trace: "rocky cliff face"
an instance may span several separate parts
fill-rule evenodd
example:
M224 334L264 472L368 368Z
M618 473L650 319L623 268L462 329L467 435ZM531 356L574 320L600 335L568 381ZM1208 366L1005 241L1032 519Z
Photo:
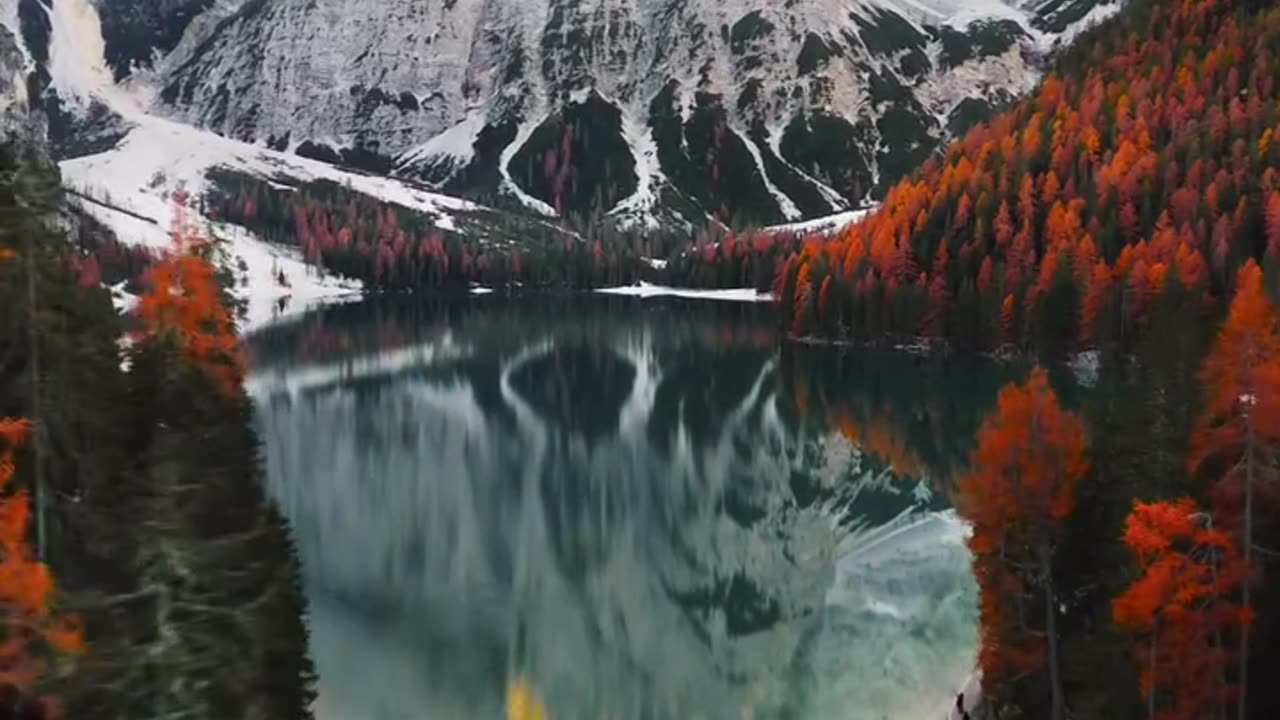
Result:
M23 48L18 44L17 39L4 25L0 25L0 137L7 139L16 134L29 134L34 118L29 112L28 91L26 77L30 63Z
M423 182L435 189L566 218L607 214L627 222L701 224L710 214L726 222L770 223L829 214L872 198L920 162L943 140L1038 81L1037 63L1053 46L1116 9L1119 0L602 0L166 0L144 6L133 0L0 0L17 8L27 45L48 56L50 16L87 16L78 7L91 5L108 81L148 91L152 110L236 138ZM88 129L67 119L70 136ZM56 71L47 92L58 95Z
M238 3L172 0L151 48L108 54L120 58L162 55L152 72L165 111L220 133L423 180L437 188L490 200L505 199L551 215L603 212L634 219L713 214L746 222L773 222L841 210L881 190L920 162L950 132L959 131L1003 100L1029 90L1038 78L1034 62L1057 41L1108 10L1106 0L926 0L794 0L784 3L761 0L420 0L343 0L244 0ZM108 49L125 41L110 36L128 2L99 0ZM169 44L190 16L179 42Z

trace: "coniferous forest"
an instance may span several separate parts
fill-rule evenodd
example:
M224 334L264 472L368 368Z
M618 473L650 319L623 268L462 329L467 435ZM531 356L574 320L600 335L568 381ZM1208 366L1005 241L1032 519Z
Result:
M625 231L600 223L560 230L530 220L505 228L503 219L494 224L461 228L443 227L433 215L379 200L329 181L300 182L296 187L216 168L210 175L214 188L202 199L211 217L247 228L275 242L299 247L306 261L327 272L363 282L371 292L425 292L479 285L493 288L524 287L579 290L632 284L642 279L681 287L770 289L786 256L801 249L803 236L791 230L732 230L722 226L704 228L691 239L670 231ZM126 261L106 247L104 262L116 266Z
M240 384L244 364L211 255L217 250L188 228L177 227L171 253L137 260L82 226L78 246L67 243L69 216L62 201L57 170L29 144L10 142L0 148L0 384L0 482L5 493L0 505L0 601L5 631L0 661L6 717L129 718L310 718L312 677L296 560L284 521L263 494L250 409ZM145 266L136 325L122 321L100 279L127 275Z
M1280 535L1275 513L1280 397L1276 305L1280 272L1280 156L1272 141L1280 122L1275 88L1280 12L1263 2L1132 3L1116 21L1092 31L1062 56L1033 97L978 127L889 192L882 207L829 242L813 238L790 257L774 283L782 324L789 334L858 342L921 338L967 350L1028 352L1051 361L1082 351L1095 352L1101 368L1097 391L1079 412L1064 411L1042 373L1004 389L976 437L969 470L956 484L956 506L972 525L973 568L980 587L981 647L978 661L988 707L1000 717L1270 718L1280 715L1280 700L1269 681L1280 672L1275 558Z
M790 333L871 340L883 336L939 338L961 347L989 350L1006 345L1051 352L1130 344L1163 312L1215 321L1235 286L1236 272L1250 258L1263 265L1272 294L1280 273L1280 150L1272 141L1280 124L1275 85L1280 17L1264 4L1218 2L1168 3L1136 2L1115 21L1091 31L1062 56L1033 97L973 130L890 191L879 209L830 243L812 241L788 260L775 288Z

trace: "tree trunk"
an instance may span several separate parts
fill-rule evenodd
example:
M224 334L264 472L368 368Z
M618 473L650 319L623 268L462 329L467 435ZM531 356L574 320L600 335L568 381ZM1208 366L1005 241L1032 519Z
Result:
M1246 466L1243 549L1244 557L1244 576L1242 586L1242 606L1246 612L1250 609L1251 559L1252 537L1252 513L1254 477L1253 456L1255 440L1251 422L1249 422L1246 446ZM1249 623L1242 617L1239 664L1239 681L1238 720L1247 720L1247 695L1249 648Z
M1226 670L1226 663L1225 659L1217 663L1218 677L1218 685L1217 689L1218 709L1217 717L1221 720L1226 720L1228 714L1226 696L1227 683ZM1211 566L1212 570L1212 579L1215 590L1213 600L1215 606L1221 601L1218 594L1219 580L1218 560L1216 556ZM1215 623L1214 636L1214 647L1225 657L1225 647L1222 636L1221 623ZM1209 520L1209 528L1213 530L1213 522L1211 514Z
M1214 630L1214 646L1217 651L1222 654L1223 659L1217 663L1218 669L1217 706L1218 704L1217 717L1221 720L1226 720L1229 716L1226 695L1228 685L1226 673L1226 651L1220 626ZM1215 584L1216 582L1216 570L1215 572Z
M38 270L36 252L36 234L28 231L27 265L28 337L31 367L31 413L33 426L34 482L34 519L36 535L36 560L44 561L46 554L46 493L44 473L44 436L45 424L41 406L41 381L39 340L37 328L37 295L36 278Z
M1154 624L1150 645L1149 655L1150 671L1150 681L1151 685L1147 700L1148 712L1148 720L1154 720L1155 716L1156 694L1156 662L1158 630L1158 619L1155 625Z
M1064 720L1065 708L1058 654L1058 639L1056 629L1056 596L1054 585L1050 545L1047 540L1041 542L1039 549L1040 560L1045 580L1045 625L1048 642L1048 661L1050 676L1052 702L1050 720Z

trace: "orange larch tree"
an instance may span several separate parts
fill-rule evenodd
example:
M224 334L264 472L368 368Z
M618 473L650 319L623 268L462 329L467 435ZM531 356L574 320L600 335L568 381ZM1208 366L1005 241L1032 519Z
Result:
M1036 368L1025 386L1008 385L998 394L996 410L981 425L969 472L958 481L957 507L974 528L969 542L980 587L981 643L979 662L985 678L995 686L1022 673L1048 666L1052 700L1051 720L1063 720L1065 709L1057 644L1057 598L1054 585L1054 557L1058 540L1074 503L1075 489L1087 471L1085 431L1079 418L1061 408L1043 369ZM1038 624L1031 617L1037 606L1044 616Z
M1257 580L1252 557L1255 497L1260 486L1275 487L1280 480L1280 330L1275 309L1264 295L1261 270L1252 259L1239 271L1236 290L1227 318L1200 373L1205 390L1204 407L1194 429L1190 466L1194 474L1212 483L1219 514L1233 523L1239 534L1245 573L1241 588L1242 606L1249 609L1251 584ZM1239 644L1239 717L1243 719L1246 711L1249 650L1248 614L1241 616Z
M229 395L239 394L244 370L244 360L231 313L222 301L215 266L206 256L207 241L186 222L179 203L172 232L172 246L167 257L153 264L143 277L149 290L140 297L137 310L147 337L172 336L195 365L207 373Z
M1229 534L1213 528L1211 517L1188 498L1172 502L1136 503L1125 524L1124 540L1134 556L1140 574L1111 605L1114 623L1137 636L1133 657L1141 670L1141 691L1147 702L1148 720L1196 720L1212 716L1225 717L1226 703L1232 692L1226 680L1226 653L1222 643L1223 631L1236 623L1248 611L1228 600L1240 578L1239 555Z
M24 443L30 430L30 423L24 419L0 418L0 621L3 625L3 638L0 642L0 684L9 684L26 694L44 669L46 657L58 653L79 653L84 649L77 617L55 612L52 608L55 587L48 567L35 559L29 543L31 506L27 490L13 487L15 471L14 451ZM46 707L51 707L53 701L45 700Z

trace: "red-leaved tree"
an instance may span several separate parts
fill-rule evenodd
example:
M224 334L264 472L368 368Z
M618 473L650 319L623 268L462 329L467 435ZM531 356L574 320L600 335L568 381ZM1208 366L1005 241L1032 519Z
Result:
M1125 524L1124 541L1134 556L1139 575L1112 604L1114 623L1135 635L1134 658L1141 671L1141 691L1147 702L1148 720L1197 720L1215 715L1222 719L1231 690L1226 679L1226 652L1223 635L1247 610L1229 600L1240 575L1237 549L1229 534L1213 527L1210 516L1188 498L1172 502L1136 503Z
M993 687L1048 665L1052 701L1051 720L1063 720L1065 709L1058 656L1057 617L1058 600L1054 584L1054 561L1058 539L1073 508L1075 489L1087 471L1085 431L1079 418L1061 408L1043 369L1037 368L1024 386L1008 385L998 395L996 409L981 425L969 472L959 480L957 506L974 529L969 542L980 592L981 640L979 663L984 677Z
M56 612L52 606L55 587L49 568L35 559L29 544L30 520L30 500L27 490L13 487L15 471L15 449L23 444L30 430L30 423L23 419L0 418L0 623L3 627L3 636L0 640L0 685L15 689L25 697L30 693L32 685L45 669L47 659L61 653L81 653L84 649L78 617ZM42 713L52 715L55 708L51 698L40 701Z
M148 289L140 298L137 310L146 336L171 336L195 365L206 373L229 395L239 394L244 370L244 359L231 314L222 301L215 266L206 256L207 241L184 221L184 214L178 212L172 232L172 245L167 256L150 267L143 277Z
M1247 609L1250 603L1250 586L1257 580L1253 557L1253 527L1257 495L1274 500L1280 479L1280 330L1275 309L1264 295L1261 270L1251 259L1239 272L1236 291L1225 322L1200 373L1205 392L1205 405L1193 432L1190 465L1193 472L1211 484L1219 515L1238 533L1245 573L1241 588L1241 604ZM1239 689L1238 716L1243 720L1247 706L1249 647L1249 613L1242 613L1239 630Z

